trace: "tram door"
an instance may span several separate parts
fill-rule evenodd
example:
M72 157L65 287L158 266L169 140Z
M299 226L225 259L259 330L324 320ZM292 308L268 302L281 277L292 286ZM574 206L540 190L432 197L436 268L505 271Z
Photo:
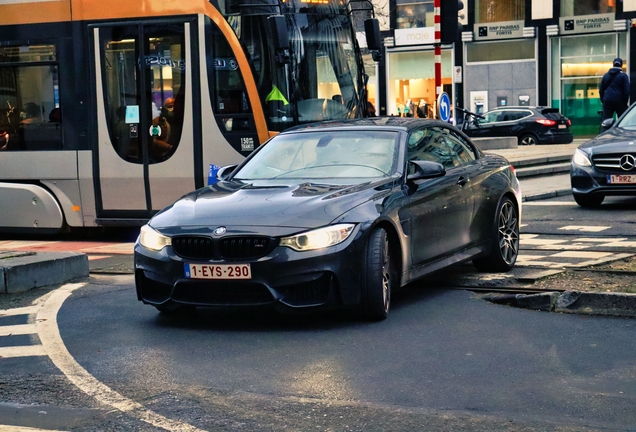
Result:
M193 97L193 62L197 62L197 56L193 55L191 27L191 22L168 20L164 21L103 25L93 28L96 78L98 147L95 164L96 194L98 219L146 218L195 188L194 171L194 108L201 100Z

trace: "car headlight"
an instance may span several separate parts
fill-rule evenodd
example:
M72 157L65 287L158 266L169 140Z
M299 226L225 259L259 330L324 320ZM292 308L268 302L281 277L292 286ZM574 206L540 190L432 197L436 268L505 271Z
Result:
M280 245L285 246L297 251L306 251L324 248L336 245L346 240L353 231L355 224L338 224L331 226L325 227L313 230L287 237L281 238Z
M171 245L171 238L163 235L152 229L149 225L145 225L141 227L139 239L139 243L146 248L157 251L159 251L165 247Z
M575 164L581 166L590 166L592 165L590 160L587 154L581 150L577 148L573 156L572 161Z

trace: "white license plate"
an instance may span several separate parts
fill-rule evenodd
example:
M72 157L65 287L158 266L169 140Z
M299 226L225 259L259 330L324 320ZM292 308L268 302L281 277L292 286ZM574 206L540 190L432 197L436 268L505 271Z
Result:
M232 265L228 264L184 264L185 277L192 279L210 279L239 280L251 279L251 269L250 264L236 264Z
M564 124L559 124L558 127L560 129L566 129L567 126Z
M607 183L616 184L632 184L636 183L636 175L607 175Z

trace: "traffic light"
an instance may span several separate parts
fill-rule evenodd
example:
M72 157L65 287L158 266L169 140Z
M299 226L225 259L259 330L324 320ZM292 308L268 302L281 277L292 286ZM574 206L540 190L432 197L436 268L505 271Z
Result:
M462 30L462 26L459 22L460 17L459 16L460 12L465 13L464 9L464 5L462 1L448 0L442 0L440 8L440 19L441 43L452 43L460 40L460 34Z

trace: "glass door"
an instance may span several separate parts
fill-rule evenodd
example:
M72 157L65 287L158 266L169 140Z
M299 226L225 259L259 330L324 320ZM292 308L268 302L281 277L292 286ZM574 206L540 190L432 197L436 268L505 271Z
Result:
M99 138L96 170L97 188L97 208L101 210L101 217L133 217L146 218L194 188L194 166L191 75L190 26L188 22L171 21L134 24L102 26L94 29L95 46L98 134Z

